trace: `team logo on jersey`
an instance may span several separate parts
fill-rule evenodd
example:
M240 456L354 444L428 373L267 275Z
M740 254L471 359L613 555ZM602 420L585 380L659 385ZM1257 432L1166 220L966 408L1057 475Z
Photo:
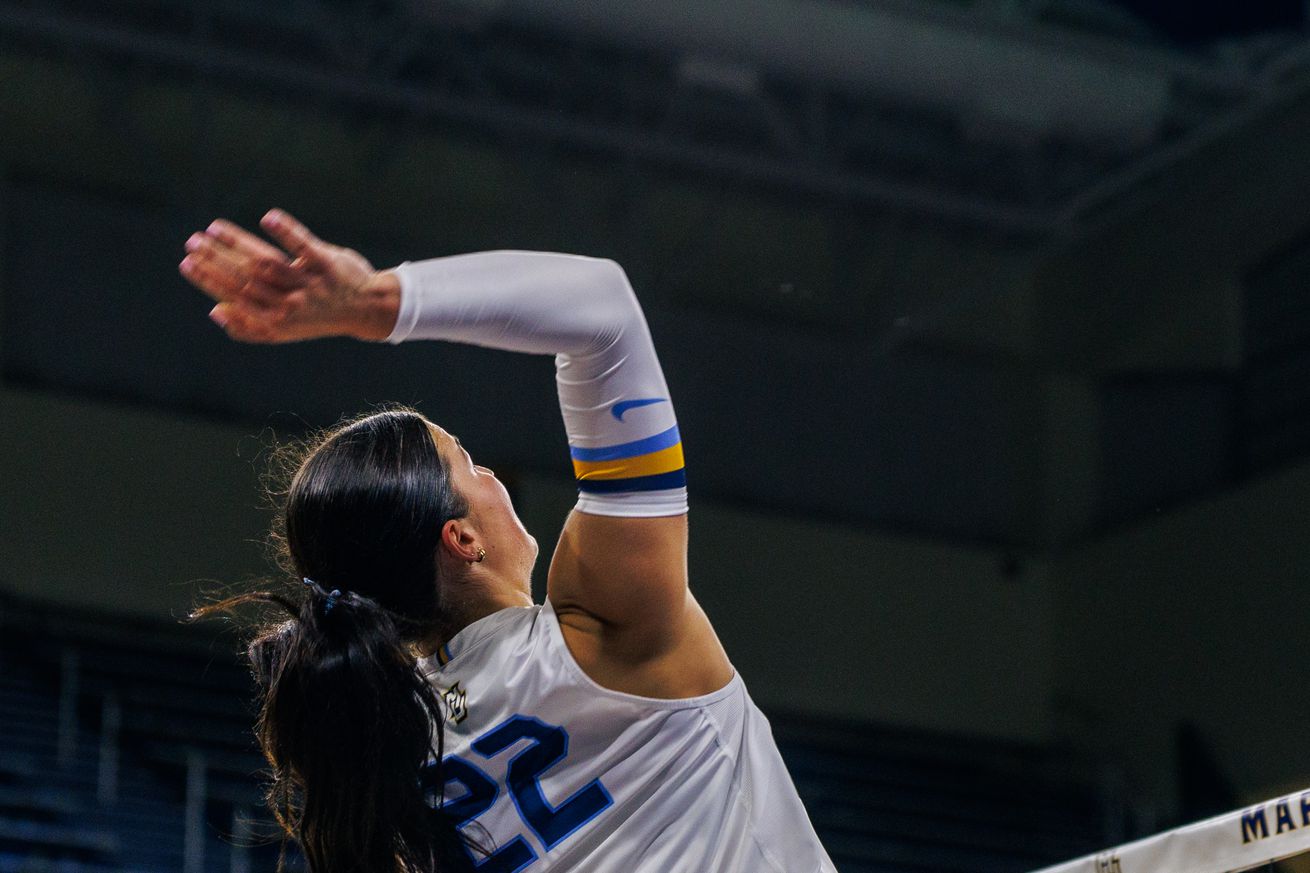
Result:
M1097 873L1123 873L1119 857L1115 854L1099 855L1095 860Z
M448 713L448 719L455 724L461 723L468 716L467 699L466 693L457 681L453 686L446 690L443 697Z

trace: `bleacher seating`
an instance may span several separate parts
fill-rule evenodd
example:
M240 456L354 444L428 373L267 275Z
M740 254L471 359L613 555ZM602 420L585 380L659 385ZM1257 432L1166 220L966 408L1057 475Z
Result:
M215 630L74 614L4 600L0 605L0 873L231 873L275 869L277 850L274 827L263 808L258 774L263 764L251 734L250 679L232 647L216 637ZM771 713L775 735L817 829L842 873L1018 873L1105 845L1105 806L1092 781L1076 776L1070 760L1049 750L1001 742ZM263 844L251 846L250 833L266 835ZM293 852L291 870L302 869Z
M258 777L262 762L250 733L249 680L229 648L208 649L214 635L188 629L70 616L6 602L0 630L0 777L0 852L0 872L46 870L67 873L211 873L274 869L277 846L233 846L234 815L256 815L255 833L273 834L274 828L263 811ZM199 778L203 794L189 821L187 793ZM112 737L104 719L110 699L121 713ZM71 713L64 693L70 683L76 686ZM61 758L61 730L73 732L62 742L72 753Z
M998 741L937 735L930 732L843 723L816 723L814 719L775 715L772 720L779 746L816 827L839 869L847 873L1016 873L1095 849L1103 832L1104 806L1090 781L1075 777L1072 762L1048 750Z

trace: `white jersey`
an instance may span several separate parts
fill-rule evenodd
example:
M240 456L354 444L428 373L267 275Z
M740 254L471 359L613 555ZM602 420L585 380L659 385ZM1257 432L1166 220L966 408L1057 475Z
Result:
M445 703L444 765L446 809L475 841L493 851L487 859L476 853L480 873L599 871L628 873L835 873L835 868L819 842L778 751L767 720L751 700L739 675L713 694L678 700L652 699L605 689L586 676L568 649L550 601L541 606L503 609L468 626L420 666ZM433 802L444 786L427 785Z

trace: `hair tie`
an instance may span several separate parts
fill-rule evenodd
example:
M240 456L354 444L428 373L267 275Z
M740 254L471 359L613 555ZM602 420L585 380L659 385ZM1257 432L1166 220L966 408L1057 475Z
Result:
M316 590L320 593L325 595L326 599L324 614L330 613L336 604L338 599L342 597L342 591L339 589L334 589L330 592L326 592L320 584L308 577L302 577L302 582L307 586Z

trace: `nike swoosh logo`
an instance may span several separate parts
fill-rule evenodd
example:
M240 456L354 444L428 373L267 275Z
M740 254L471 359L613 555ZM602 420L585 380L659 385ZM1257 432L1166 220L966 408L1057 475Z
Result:
M624 413L632 409L668 401L663 398L647 398L619 402L614 405L611 410L612 415L618 420L622 422Z

